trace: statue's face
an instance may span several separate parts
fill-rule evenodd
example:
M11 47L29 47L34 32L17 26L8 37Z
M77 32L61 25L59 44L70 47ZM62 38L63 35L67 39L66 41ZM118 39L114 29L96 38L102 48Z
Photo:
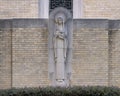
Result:
M63 20L60 16L57 20L58 23L61 24L63 23Z

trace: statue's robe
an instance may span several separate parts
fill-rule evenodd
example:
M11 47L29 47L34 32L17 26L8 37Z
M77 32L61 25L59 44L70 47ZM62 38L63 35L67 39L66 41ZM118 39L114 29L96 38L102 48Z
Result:
M61 30L56 30L54 33L54 50L55 64L56 79L57 80L63 80L64 82L65 78L65 65L66 59L67 45L66 41L67 41L66 35L63 29Z

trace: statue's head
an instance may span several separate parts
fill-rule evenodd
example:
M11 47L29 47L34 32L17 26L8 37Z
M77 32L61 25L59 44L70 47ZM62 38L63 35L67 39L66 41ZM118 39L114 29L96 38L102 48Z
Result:
M57 19L56 17L56 22L59 24L63 24L64 22L63 18L62 17L58 17Z
M66 18L65 14L61 13L59 13L55 15L55 19L56 23L60 24L64 24L66 20Z

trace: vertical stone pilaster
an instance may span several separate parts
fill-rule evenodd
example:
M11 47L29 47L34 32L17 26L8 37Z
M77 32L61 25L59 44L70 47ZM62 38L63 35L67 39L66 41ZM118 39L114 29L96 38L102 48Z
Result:
M81 18L83 15L83 0L73 0L73 17L74 19Z
M39 18L48 18L49 16L49 0L39 0Z

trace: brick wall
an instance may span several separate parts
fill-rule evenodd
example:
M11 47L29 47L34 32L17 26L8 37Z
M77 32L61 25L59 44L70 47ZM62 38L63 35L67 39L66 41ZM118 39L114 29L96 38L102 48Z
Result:
M109 34L110 34L109 38L110 36L110 52L109 52L111 56L110 56L109 71L110 76L109 79L109 85L116 86L120 86L120 20L116 20L114 21L110 21L110 27L109 25L110 29L109 28L110 32Z
M29 87L48 86L50 82L49 83L48 72L48 24L47 20L41 19L14 19L10 20L0 20L0 89L14 87ZM119 72L120 66L119 61L120 51L119 53L120 45L119 41L120 35L120 21L118 20L113 20L111 21L103 19L78 19L73 21L73 51L72 72L71 85L99 85L112 86L110 85L119 86L120 88L120 70Z
M12 18L34 18L38 17L38 0L0 0L0 17L1 19Z
M72 69L73 67L72 75L72 79L71 81L72 85L108 85L108 29L108 20L75 20L74 22L73 41L73 58ZM48 51L47 45L48 43L47 38L47 34L48 30L44 27L45 22L37 20L30 20L26 19L28 20L14 20L13 23L13 35L12 40L13 48L13 86L16 87L20 87L29 86L27 87L36 86L44 86L49 85L48 74Z
M115 19L120 19L120 5L119 7L120 3L120 0L83 0L83 14L84 16L82 17L87 18L100 18Z
M9 20L0 20L0 89L9 88L11 87L11 24Z
M48 74L48 52L47 41L48 43L47 36L47 32L48 32L46 28L46 24L44 20L40 20L36 19L38 20L14 20L13 23L12 46L13 44L13 62L12 60L13 66L13 85L11 86L16 87L26 87L24 86L31 87L45 86L49 85Z
M73 75L72 81L73 85L108 85L108 29L107 31L108 25L108 21L106 20L75 20L74 23L73 41L73 62L72 66L73 68L73 72L72 77Z
M39 6L38 2L40 1L36 0L0 0L0 17L1 19L10 18L38 18L39 10ZM81 18L100 18L115 19L119 19L120 17L120 0L83 0L82 7L83 5L82 12L83 17Z

